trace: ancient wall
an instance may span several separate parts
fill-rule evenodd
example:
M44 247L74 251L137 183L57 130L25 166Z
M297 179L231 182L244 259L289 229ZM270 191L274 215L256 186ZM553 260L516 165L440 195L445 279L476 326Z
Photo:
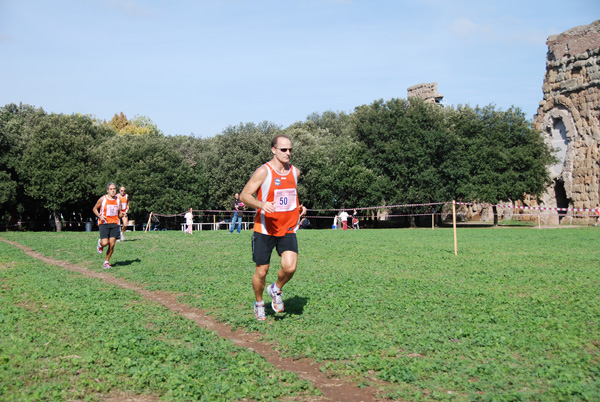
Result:
M437 82L431 83L425 83L419 84L412 86L407 89L407 98L414 97L422 99L426 102L439 104L443 98L443 95L439 94L437 88Z
M600 205L600 19L589 25L576 27L558 35L550 36L547 41L548 48L546 70L543 87L543 97L534 120L535 128L541 130L548 144L555 148L555 155L559 160L551 169L552 184L542 199L542 206L557 208L581 208L590 209ZM569 212L565 214L556 213L545 217L544 224L582 223L593 223L593 218L577 217L577 213Z

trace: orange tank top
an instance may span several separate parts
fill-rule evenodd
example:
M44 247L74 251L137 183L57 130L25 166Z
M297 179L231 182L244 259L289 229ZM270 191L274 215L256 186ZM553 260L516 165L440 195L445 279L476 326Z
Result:
M262 234L281 237L289 233L296 233L298 228L299 210L299 202L297 192L298 171L294 166L290 165L290 171L284 175L279 175L270 164L266 162L268 173L266 179L257 191L257 200L264 202L273 202L276 211L272 213L266 213L259 208L255 217L254 227L254 231Z
M118 197L115 197L115 199L110 199L106 194L102 200L102 204L100 210L101 214L106 217L106 222L99 221L99 224L119 224L119 213L120 203Z
M122 210L125 214L128 210L128 196L126 193L123 197L119 194L117 194L117 198L118 198L121 205L121 212Z

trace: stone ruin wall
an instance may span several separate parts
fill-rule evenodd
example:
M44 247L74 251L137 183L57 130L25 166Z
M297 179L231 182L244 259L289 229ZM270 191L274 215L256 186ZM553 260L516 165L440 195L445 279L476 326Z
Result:
M439 104L443 98L443 95L439 94L437 88L437 81L432 83L425 83L419 84L412 86L407 89L407 98L414 97L422 99L428 103L434 103Z
M543 87L543 97L534 120L534 127L541 131L547 143L555 149L559 162L550 168L553 183L542 197L542 206L554 208L591 209L600 204L600 19L589 25L577 27L558 35L549 36L548 45L547 64ZM593 218L573 216L576 214L588 214L569 211L565 213L543 211L542 222L546 224L567 224L571 223L590 224L594 222ZM533 199L530 205L535 205Z

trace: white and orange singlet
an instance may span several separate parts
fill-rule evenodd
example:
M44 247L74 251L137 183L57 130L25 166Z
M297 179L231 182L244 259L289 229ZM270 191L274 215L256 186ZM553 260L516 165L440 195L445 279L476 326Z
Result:
M298 228L299 212L299 202L297 191L298 170L294 166L290 165L290 169L288 173L281 175L267 162L264 166L266 166L268 173L266 179L257 191L257 200L264 202L272 202L275 208L275 212L271 213L267 213L259 208L255 217L254 227L254 231L266 235L281 237L289 233L296 233Z
M123 196L122 196L119 194L117 194L117 198L118 198L121 205L121 210L125 215L128 211L129 207L128 194L126 194Z
M120 205L119 198L115 197L114 199L110 199L107 194L102 197L102 202L100 210L100 214L106 217L106 222L99 220L98 224L119 224L119 213Z

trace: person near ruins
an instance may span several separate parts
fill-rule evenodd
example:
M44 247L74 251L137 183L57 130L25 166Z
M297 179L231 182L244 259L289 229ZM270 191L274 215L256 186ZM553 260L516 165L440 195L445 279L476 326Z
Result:
M299 169L290 164L292 145L290 138L284 135L276 135L271 142L271 152L273 156L271 160L262 165L254 172L242 191L240 200L249 207L257 210L254 222L254 229L252 239L252 254L255 265L255 270L252 281L255 298L254 309L255 318L262 321L266 320L265 306L263 299L263 294L266 283L266 277L269 270L272 251L274 247L281 258L281 267L277 275L277 281L267 286L267 292L272 299L271 306L276 313L284 311L282 287L291 280L297 268L298 256L298 247L296 235L299 224L299 218L306 214L306 208L300 204L297 192L297 182L301 173Z

